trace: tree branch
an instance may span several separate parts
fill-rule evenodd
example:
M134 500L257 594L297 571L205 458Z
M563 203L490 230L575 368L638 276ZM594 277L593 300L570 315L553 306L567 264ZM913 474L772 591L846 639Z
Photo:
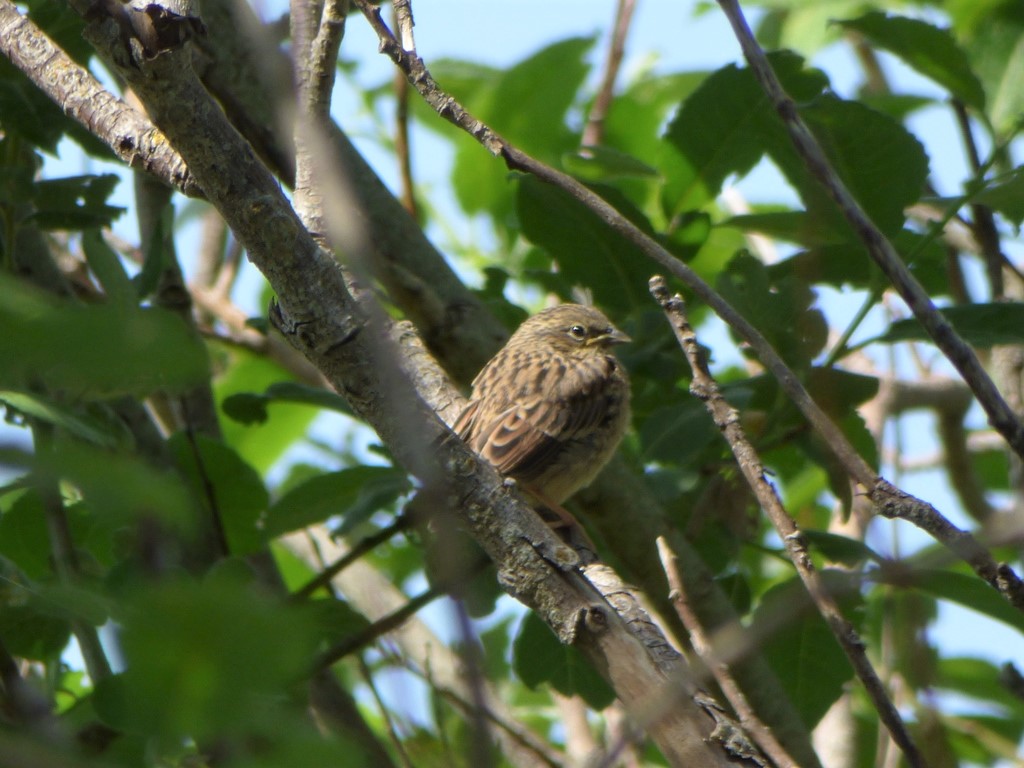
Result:
M1007 564L995 562L990 554L969 534L956 528L932 506L894 487L876 474L840 430L816 403L793 371L789 368L761 333L693 271L594 192L575 179L539 161L508 143L498 134L465 110L454 98L439 87L416 52L404 50L381 18L379 9L366 0L353 0L377 33L382 52L389 56L438 115L470 134L493 155L503 158L510 169L526 172L565 191L588 208L612 229L634 244L646 255L679 279L749 344L786 394L820 435L853 481L866 488L873 503L883 515L904 519L926 531L969 563L976 573L1018 608L1024 611L1024 584Z
M913 768L924 768L925 764L900 715L865 653L865 646L851 623L844 617L813 564L801 532L793 519L783 507L774 488L766 481L763 466L755 450L747 439L739 422L738 413L726 402L710 372L695 335L686 318L683 302L680 296L670 296L665 280L659 276L651 279L651 293L661 306L690 365L692 375L691 392L702 401L729 444L741 471L784 544L790 559L819 612L833 633L861 681L892 738Z
M799 115L798 107L783 89L764 52L757 43L736 0L718 0L734 31L753 73L781 118L795 148L807 169L837 205L873 259L896 289L932 339L963 377L988 415L990 424L1002 434L1016 453L1024 458L1024 425L1005 401L973 351L938 311L923 288L910 272L892 245L864 212L829 162L820 144Z
M577 644L609 681L630 711L641 712L653 691L668 685L677 690L686 673L682 659L655 659L596 588L574 569L578 562L576 553L562 544L513 489L506 486L494 468L480 461L459 440L439 440L444 429L422 398L436 398L436 391L417 391L398 365L399 357L389 338L390 326L378 315L371 323L362 304L350 292L334 258L319 247L301 223L274 180L203 89L191 70L187 44L176 37L153 55L130 40L126 48L123 33L113 20L98 18L86 27L86 36L128 82L185 159L210 198L247 249L252 262L266 274L280 301L273 314L276 325L320 368L362 419L375 429L401 466L422 479L445 480L453 492L462 522L498 566L500 583L515 597L537 611L564 642ZM707 741L712 726L703 709L683 699L650 724L651 735L671 762L725 766L725 748Z
M0 51L69 116L108 145L115 154L130 167L145 170L188 196L201 197L203 193L184 162L164 136L146 117L109 92L85 69L81 67L26 17L22 16L10 0L0 0Z
M592 105L582 134L581 143L583 147L600 145L603 141L605 120L613 99L615 84L624 54L626 38L628 34L637 0L618 0L613 28L601 83ZM408 51L412 48L405 46Z

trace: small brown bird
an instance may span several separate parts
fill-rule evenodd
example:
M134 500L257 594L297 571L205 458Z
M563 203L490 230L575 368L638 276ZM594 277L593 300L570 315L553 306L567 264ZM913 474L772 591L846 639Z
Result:
M513 478L564 520L568 514L559 506L576 491L590 482L613 454L627 428L630 417L628 376L612 353L612 346L631 341L598 310L584 305L566 304L544 310L525 321L475 378L471 400L453 427L471 448L497 468L500 473Z

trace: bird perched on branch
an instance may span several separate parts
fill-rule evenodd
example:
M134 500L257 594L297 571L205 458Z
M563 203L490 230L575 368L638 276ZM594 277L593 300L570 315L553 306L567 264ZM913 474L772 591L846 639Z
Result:
M611 457L628 427L630 387L626 373L611 351L615 346L631 340L596 309L577 304L566 304L546 309L526 320L474 380L471 399L452 429L501 473L518 481L523 487L568 524L574 521L560 505L578 489L588 484Z

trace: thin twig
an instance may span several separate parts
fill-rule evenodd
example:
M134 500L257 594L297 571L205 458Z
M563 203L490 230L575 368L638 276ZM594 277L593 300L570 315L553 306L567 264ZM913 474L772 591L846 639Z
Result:
M601 83L589 113L582 133L581 144L584 148L598 146L603 143L604 123L613 100L615 83L621 66L625 48L625 42L631 23L637 0L618 0L616 11L615 20Z
M378 638L400 626L424 606L447 592L442 588L434 586L412 598L401 607L369 625L362 630L346 638L325 651L314 661L313 670L320 670L328 667L348 655L375 642Z
M388 55L437 114L467 132L494 156L501 157L510 169L528 173L564 191L584 205L608 226L681 281L749 344L786 394L820 435L854 482L864 487L876 508L885 516L904 519L924 530L969 563L976 573L1019 609L1024 611L1024 583L1006 563L999 563L969 534L956 528L931 505L896 488L881 478L860 455L842 432L812 398L797 376L785 363L761 333L692 270L598 195L577 180L539 161L510 144L488 126L471 115L454 98L439 87L416 52L404 50L381 17L379 8L366 0L353 0L378 35L381 51Z
M671 590L670 596L678 615L686 628L695 651L702 658L724 694L738 716L741 724L756 742L759 748L780 768L797 768L797 764L766 725L757 717L728 667L718 655L708 638L698 617L690 605L685 585L679 571L676 554L672 550L664 536L657 538L659 556Z
M400 626L421 608L439 597L446 595L452 588L451 584L439 583L432 586L389 614L379 619L363 629L323 652L313 665L316 670L328 667L342 658L368 645L377 639ZM469 579L490 565L491 560L483 558L477 563L467 568L460 576L462 581Z
M381 716L384 721L389 740L399 757L401 764L407 768L414 768L414 764L405 750L402 738L398 734L390 710L385 704L377 688L370 670L363 657L359 655L358 662L361 674L375 701Z
M718 0L734 31L753 73L784 123L794 147L807 169L834 201L871 256L899 293L934 342L961 374L988 415L990 424L1002 434L1016 453L1024 458L1024 425L1005 401L974 352L938 311L925 290L910 272L892 244L870 219L836 173L818 141L801 118L795 103L782 87L763 50L756 41L736 0Z
M456 595L454 606L461 643L459 650L466 679L472 699L472 708L468 715L470 734L469 756L471 765L486 768L496 765L496 758L492 744L488 720L486 716L487 706L484 683L483 664L478 641L463 600Z
M75 584L81 578L81 568L62 497L55 478L40 476L37 483L37 489L42 501L52 554L53 566L59 580L65 584ZM96 627L83 619L74 616L69 623L78 642L87 671L94 685L109 677L112 671ZM53 427L39 422L33 422L32 431L36 453L46 461L51 461L50 455L53 450Z
M87 70L80 66L26 17L8 0L0 0L0 52L22 71L70 117L106 144L124 162L132 168L143 168L189 197L202 197L203 193L184 161L168 140L143 113L132 108L105 89Z
M670 296L665 278L658 276L651 279L651 293L661 306L690 365L693 374L691 392L704 403L716 424L727 440L741 471L784 544L791 561L821 615L832 631L865 688L884 724L912 767L924 768L925 764L902 719L865 652L865 646L854 627L842 614L834 598L825 586L809 555L804 537L791 516L786 512L775 490L765 478L763 466L755 450L744 434L738 414L723 398L702 354L695 335L687 320L681 296Z
M309 597L317 590L329 584L333 578L340 573L353 562L402 531L409 527L411 519L407 516L403 515L396 518L392 523L373 534L362 539L342 556L329 565L325 566L322 571L292 594L291 599L296 600L301 600Z
M412 173L411 148L409 137L409 83L400 71L396 69L393 83L395 92L396 105L394 142L396 155L398 162L401 185L401 201L403 206L414 219L419 220L419 213ZM402 30L403 39L412 40L411 12L409 22ZM398 10L401 0L397 0L393 5L395 21L398 27Z
M999 300L1005 296L1003 273L1003 266L1007 260L1000 247L1000 239L991 208L973 201L971 207L974 235L980 245L986 268L992 300ZM959 100L954 99L952 105L963 140L972 172L977 177L982 174L982 164L966 108Z

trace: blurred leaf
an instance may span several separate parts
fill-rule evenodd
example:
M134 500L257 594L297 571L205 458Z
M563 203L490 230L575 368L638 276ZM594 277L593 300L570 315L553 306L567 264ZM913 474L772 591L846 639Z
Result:
M978 347L990 347L994 345L1015 345L1024 340L1024 304L1014 303L981 303L943 308L938 310L968 344ZM885 333L866 342L894 343L906 341L933 341L915 317L893 322Z
M9 390L0 390L0 402L25 415L67 431L68 433L100 447L107 448L129 447L131 443L131 435L126 430L123 424L112 418L102 418L97 411L90 412L87 408L80 406L68 406L42 396Z
M985 188L973 198L974 202L989 206L1003 215L1018 228L1024 221L1024 169L1018 168L1012 172L987 184Z
M791 49L809 57L837 39L838 34L830 22L836 18L863 12L864 0L831 0L826 3L808 3L803 0L763 0L759 4L764 5L767 12L758 22L757 38L766 49Z
M168 439L168 448L175 457L177 467L191 484L194 497L202 500L209 515L215 515L224 531L231 555L250 554L259 550L266 543L258 524L269 506L269 497L259 474L228 445L203 435L190 435L180 432Z
M513 668L518 677L531 689L547 682L564 696L580 695L592 709L599 711L610 705L615 699L615 693L575 647L562 645L548 626L532 612L527 614L522 623L513 645Z
M292 489L272 505L268 511L264 531L265 537L272 538L336 516L343 517L341 531L347 531L377 510L391 503L409 488L409 482L405 473L392 467L358 466L313 477Z
M0 554L12 562L32 580L41 580L52 575L50 543L42 503L37 492L32 490L19 493L16 499L0 516ZM0 593L5 589L0 586Z
M55 482L65 480L77 486L92 511L115 524L135 523L141 518L153 516L178 530L189 531L194 523L192 499L175 473L153 467L138 456L115 452L68 441L59 441L51 453L35 457L38 471Z
M665 123L666 116L680 101L694 91L707 76L707 72L683 72L685 73L648 74L626 85L611 103L604 122L604 145L626 153L651 167L657 166L659 159L660 143L657 139Z
M273 402L302 404L336 411L348 415L352 415L352 410L343 397L322 387L315 387L291 381L278 381L269 385L262 394L247 392L240 393L226 397L222 403L222 410L232 419L243 424L263 423L268 419L267 405Z
M655 177L659 174L654 168L632 156L620 151L604 146L595 146L563 155L563 165L566 171L582 179L589 181L606 181L622 177L633 178Z
M939 28L922 20L890 15L874 11L855 19L841 20L835 22L843 27L860 33L876 46L893 53L918 72L936 82L967 105L983 111L985 107L985 94L981 83L973 71L966 55L949 30Z
M106 242L99 230L92 228L82 234L82 246L90 269L101 285L110 303L118 305L131 306L136 304L136 296L130 280L119 257Z
M267 472L295 442L304 438L311 423L318 416L315 409L278 400L274 407L266 410L268 419L262 428L254 428L244 425L232 418L224 419L222 426L224 441L235 449L244 460L262 474ZM258 393L278 384L285 384L292 375L282 367L262 356L236 348L221 350L225 371L214 382L215 399L223 405L234 395Z
M975 699L983 706L995 704L1010 712L1017 722L1024 723L1024 702L1008 689L1002 677L1002 671L989 661L977 658L955 657L940 660L938 664L938 679L935 686Z
M879 555L861 541L844 536L823 531L804 529L803 534L811 548L821 553L829 562L851 567L855 567L867 561L876 561L880 559Z
M17 333L0 334L0 385L17 389L30 379L50 390L65 391L77 397L110 398L126 394L147 394L155 390L179 390L209 379L209 370L205 347L182 319L171 312L156 308L130 309L106 304L85 306L59 302L34 290L22 281L0 276L0 326L18 329Z
M13 656L36 661L51 662L63 651L70 639L71 633L70 622L64 618L57 618L49 612L40 611L34 600L26 604L4 605L0 611L0 636L3 640L6 650Z
M1005 136L1019 129L1020 116L1024 110L1024 90L1019 87L1024 78L1024 7L1018 2L1011 0L989 4L980 0L974 0L972 12L981 12L982 18L975 23L965 23L954 15L954 20L963 31L963 40L974 70L985 86L989 119L998 136Z
M312 620L320 630L323 641L330 645L339 643L346 638L364 630L370 625L370 621L364 615L353 608L350 603L340 599L332 598L311 600L305 604L306 610Z
M761 647L765 657L775 671L808 728L813 728L833 703L843 692L845 684L853 677L853 671L843 651L822 617L810 606L804 585L799 578L794 577L769 589L762 597L753 615L753 626L778 627L781 618L784 622ZM862 601L848 574L824 569L821 573L828 588L838 597L842 611L849 620L853 618Z
M41 614L68 621L79 619L97 627L105 623L110 615L110 601L95 590L69 584L51 583L34 586L33 603Z
M227 580L211 579L203 583L183 582L135 587L119 620L122 627L121 640L126 665L121 692L131 709L120 711L125 729L158 733L171 741L187 735L201 742L212 736L250 729L254 716L285 697L287 687L305 674L316 647L317 632L303 610L283 604L256 589Z
M28 220L40 228L48 230L63 229L73 230L109 226L125 209L109 205L105 202L121 178L113 174L103 174L39 180L34 185L33 201L35 210Z
M950 571L922 568L916 568L913 572L913 584L924 592L937 598L951 601L1002 622L1024 632L1024 614L1015 608L993 588L976 576Z

